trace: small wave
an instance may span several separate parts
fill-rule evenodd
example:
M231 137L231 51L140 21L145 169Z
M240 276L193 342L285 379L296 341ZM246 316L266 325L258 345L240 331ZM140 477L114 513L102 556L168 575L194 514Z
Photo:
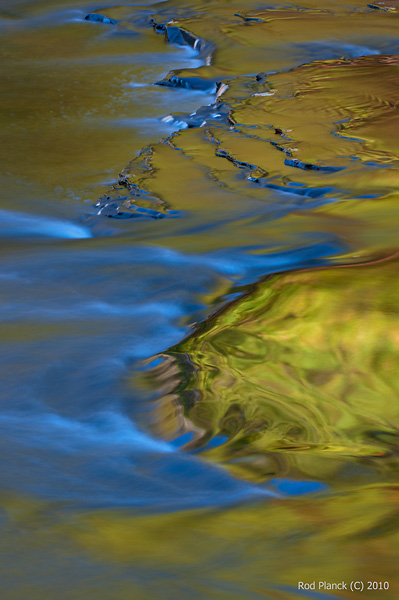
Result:
M110 411L94 414L89 421L83 422L63 418L55 414L16 415L0 416L1 443L7 450L7 461L3 466L3 485L47 497L60 498L102 506L131 506L172 510L219 505L227 505L246 499L261 499L278 496L276 492L243 482L236 481L219 467L207 464L199 458L182 455L166 442L156 440L139 431L130 419L119 413ZM0 456L5 456L6 452L1 449Z
M154 315L175 319L183 316L184 312L183 307L173 303L150 302L145 304L117 304L101 301L79 301L75 304L70 302L65 306L60 306L57 298L57 305L46 304L38 305L32 305L31 300L25 303L15 303L1 306L0 313L0 322L6 320L8 322L21 319L21 314L25 317L31 317L42 318L47 321L74 320L80 318L84 320L102 318L106 317L111 318L125 317L140 318L150 317ZM14 274L6 274L4 275L0 273L0 278L12 280L19 280L18 276Z
M56 219L49 219L45 217L38 217L28 214L8 211L0 209L0 237L9 237L32 236L49 237L73 239L79 239L92 237L90 232L83 226L73 223Z
M337 41L331 41L327 42L323 41L314 41L304 44L297 44L296 47L298 49L301 56L306 56L308 60L323 60L338 59L342 57L347 58L355 58L363 56L378 55L381 53L378 49L369 47L365 45L351 44L347 44Z
M152 85L150 84L143 83L132 81L127 84L127 87L136 88L149 87Z
M0 415L0 428L10 429L18 439L19 444L29 447L41 446L45 443L58 451L69 452L79 452L83 449L88 450L92 447L127 447L144 452L153 451L164 453L173 451L172 446L166 442L156 440L139 431L130 419L121 414L113 412L103 412L98 414L89 422L82 422L62 417L56 414L42 414L27 418L23 415Z

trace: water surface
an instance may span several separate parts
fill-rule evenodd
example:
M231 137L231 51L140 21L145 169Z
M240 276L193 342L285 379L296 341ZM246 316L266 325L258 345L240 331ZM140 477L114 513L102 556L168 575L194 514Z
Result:
M0 7L0 31L2 56L0 230L1 436L2 598L13 599L274 598L397 598L397 547L398 313L398 59L397 2L376 3L375 9L357 0L267 4L216 0L115 3L4 0ZM298 590L298 581L352 582L390 582L388 591Z

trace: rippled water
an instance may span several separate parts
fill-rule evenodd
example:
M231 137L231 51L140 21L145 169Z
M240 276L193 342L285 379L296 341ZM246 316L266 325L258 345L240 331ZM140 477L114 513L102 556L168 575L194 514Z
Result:
M2 62L0 227L1 445L1 599L36 599L269 598L398 598L397 584L398 314L398 97L399 85L398 2L323 1L277 4L215 0L113 3L39 0L1 1L0 28ZM377 582L378 590L350 591L318 583ZM298 589L298 582L316 582L313 590Z

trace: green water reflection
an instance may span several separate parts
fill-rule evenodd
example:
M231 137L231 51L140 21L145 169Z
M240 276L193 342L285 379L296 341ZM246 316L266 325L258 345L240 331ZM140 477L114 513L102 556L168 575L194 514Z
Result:
M175 363L180 364L185 379L162 402L160 410L169 415L175 414L175 434L194 433L186 448L204 448L205 456L228 466L237 474L260 480L273 477L314 478L329 482L371 478L394 481L397 474L392 461L396 446L398 417L398 383L397 376L399 325L397 308L399 291L396 280L397 260L367 266L292 273L274 276L258 284L245 295L218 313L186 341L170 350L171 385L176 377ZM217 448L206 450L207 443L216 435L228 439ZM161 369L163 380L168 373L164 365ZM175 409L181 398L182 411ZM164 417L170 428L172 421Z

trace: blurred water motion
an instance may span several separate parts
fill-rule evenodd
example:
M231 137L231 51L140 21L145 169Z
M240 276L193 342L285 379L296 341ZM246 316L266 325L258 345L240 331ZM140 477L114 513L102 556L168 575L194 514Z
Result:
M325 0L263 5L253 1L193 0L100 5L93 1L5 0L0 5L0 32L2 53L0 235L1 439L1 598L6 600L95 598L99 600L195 599L398 598L397 584L398 318L398 78L397 3ZM378 590L318 589L319 582L376 581ZM298 582L318 582L315 591L298 589Z

